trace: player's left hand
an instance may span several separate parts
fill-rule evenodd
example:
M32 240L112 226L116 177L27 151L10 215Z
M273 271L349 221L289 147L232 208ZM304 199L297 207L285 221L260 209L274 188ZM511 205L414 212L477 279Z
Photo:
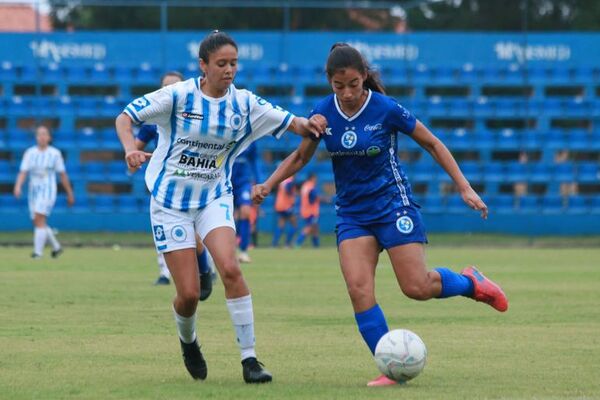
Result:
M324 116L319 114L315 114L308 119L308 129L316 138L320 138L322 134L326 131L327 125L327 121Z
M261 204L269 194L272 191L264 184L257 184L252 186L252 199L254 204Z
M125 157L127 164L130 169L136 170L141 167L142 164L151 158L152 153L150 153L138 150L134 150L130 151L127 151Z
M481 216L483 219L487 219L488 213L488 208L487 206L476 192L469 186L461 191L461 195L463 200L467 205L473 209L481 212Z
M75 202L75 199L73 194L71 193L69 194L67 194L67 202L68 206L73 206Z

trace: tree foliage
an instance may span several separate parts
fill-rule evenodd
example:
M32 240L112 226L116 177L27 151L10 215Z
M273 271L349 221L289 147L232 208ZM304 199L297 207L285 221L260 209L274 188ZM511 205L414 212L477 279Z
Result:
M391 30L390 4L397 4L404 7L407 13L409 29L413 31L443 30L454 31L520 31L525 29L533 31L591 31L600 30L600 1L581 0L404 0L396 2L371 0L358 3L361 8L347 9L347 1L326 1L331 8L309 8L301 6L301 1L292 2L288 12L282 7L246 7L244 1L240 0L240 7L197 7L176 5L168 7L167 29L172 30L207 30L215 28L233 30L280 30L287 26L293 30ZM156 30L161 28L161 9L159 5L117 7L108 3L104 6L86 5L84 1L50 0L52 18L56 29L117 30ZM365 18L356 18L357 12ZM370 8L362 8L366 4ZM367 24L370 19L373 23Z

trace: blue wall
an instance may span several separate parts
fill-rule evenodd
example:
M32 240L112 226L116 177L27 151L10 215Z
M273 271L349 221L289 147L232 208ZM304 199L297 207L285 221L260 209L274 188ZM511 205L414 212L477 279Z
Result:
M600 34L548 33L544 34L414 33L403 35L376 33L340 33L306 32L299 33L263 32L259 33L231 32L239 45L241 63L247 62L303 64L307 60L319 63L324 62L331 45L339 40L349 42L359 48L374 64L387 65L400 62L433 64L433 65L474 63L480 65L507 63L559 64L572 65L600 65ZM85 33L0 34L0 61L6 60L18 64L46 63L93 64L97 62L136 66L143 62L163 67L197 61L198 46L205 33L149 33L127 32L120 33L98 32Z

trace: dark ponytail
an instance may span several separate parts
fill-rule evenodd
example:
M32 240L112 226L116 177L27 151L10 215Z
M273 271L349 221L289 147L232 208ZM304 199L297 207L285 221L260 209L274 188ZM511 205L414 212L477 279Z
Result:
M336 72L343 69L350 68L357 70L358 72L362 74L366 73L367 76L363 83L363 87L379 93L385 94L385 89L380 79L379 73L371 69L368 63L364 58L359 51L348 44L344 43L335 43L332 47L327 61L326 70L328 78L331 79Z
M235 41L226 33L215 30L206 36L201 43L199 49L199 58L206 63L210 62L209 61L209 56L216 51L222 47L226 45L231 45L238 51L238 47Z

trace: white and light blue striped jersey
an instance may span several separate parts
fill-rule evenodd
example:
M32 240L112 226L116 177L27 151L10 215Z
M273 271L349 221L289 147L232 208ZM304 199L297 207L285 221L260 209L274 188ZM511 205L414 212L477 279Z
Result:
M28 172L29 182L29 199L34 201L43 200L54 201L56 198L57 190L56 173L65 172L64 160L59 150L52 146L48 146L46 149L42 150L36 146L32 146L25 151L20 167L20 172Z
M236 157L254 141L269 134L279 138L289 126L294 116L290 113L272 105L265 100L244 89L236 89L233 83L222 98L210 98L201 91L199 77L167 86L137 99L129 104L123 111L136 123L157 124L159 138L157 147L152 156L145 174L147 187L156 201L163 207L184 211L203 208L216 198L232 193L231 178L232 165Z

